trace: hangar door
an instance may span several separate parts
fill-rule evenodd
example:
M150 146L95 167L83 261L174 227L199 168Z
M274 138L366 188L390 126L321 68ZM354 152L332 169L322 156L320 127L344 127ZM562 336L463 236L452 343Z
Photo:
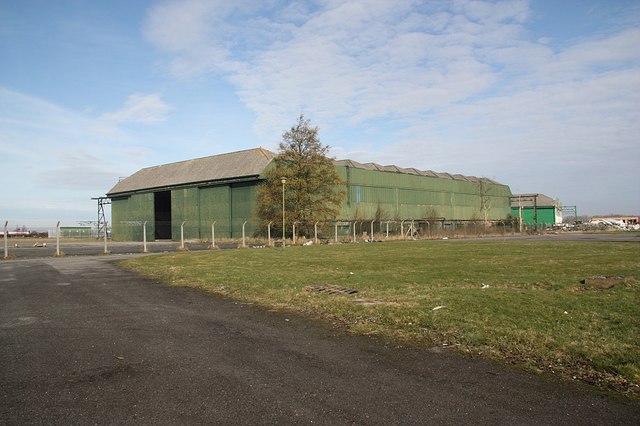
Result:
M154 206L155 228L155 239L159 240L162 239L172 239L171 230L172 230L171 223L171 191L162 191L154 193Z

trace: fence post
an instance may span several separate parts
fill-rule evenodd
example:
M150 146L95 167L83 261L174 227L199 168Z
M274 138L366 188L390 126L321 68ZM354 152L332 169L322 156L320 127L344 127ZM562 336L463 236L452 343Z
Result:
M246 247L245 236L245 226L247 222L248 221L244 221L242 225L242 247Z
M315 222L314 227L314 242L317 246L318 242L317 229L318 222Z
M388 240L389 234L389 221L386 221L386 237Z
M143 253L148 253L147 246L146 229L147 221L144 221L143 224Z
M334 235L335 243L338 243L338 222L336 221L334 225Z
M4 230L4 258L7 259L9 255L8 252L8 233L7 229L8 225L8 221L5 221Z
M268 224L268 246L272 246L271 233L271 226L273 222L274 221L270 221Z
M183 250L185 249L184 240L184 224L187 222L183 221L181 224L181 231L180 229L181 235L181 247L180 245L181 250Z
M401 224L401 239L405 240L404 229L404 220L402 220L400 226Z
M295 221L293 223L293 230L292 241L292 245L295 245L296 243L296 223L299 223Z
M353 238L352 242L355 243L357 242L356 231L356 227L358 222L356 221L354 221L353 224Z
M60 256L60 221L58 221L56 227L56 256Z
M106 220L104 224L105 229L104 238L104 254L109 254L108 248L107 245L107 231L108 223Z
M375 220L373 220L371 221L370 232L370 238L369 238L371 242L374 241L374 226Z
M211 226L211 230L212 240L211 247L209 248L213 249L216 247L215 242L215 227L216 221L214 221Z

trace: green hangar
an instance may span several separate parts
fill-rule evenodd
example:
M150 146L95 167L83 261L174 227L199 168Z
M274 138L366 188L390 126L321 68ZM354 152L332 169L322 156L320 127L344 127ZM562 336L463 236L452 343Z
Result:
M216 238L241 238L243 224L247 235L252 236L259 228L254 211L258 185L264 180L264 174L276 154L262 148L247 150L145 168L118 182L106 195L111 199L112 219L112 235L115 240L142 240L142 224L146 222L147 239L179 239L183 225L185 238L209 239L214 221ZM390 220L406 220L432 218L444 220L504 220L511 214L510 202L511 192L509 187L489 179L366 163L362 164L351 160L334 161L337 172L345 183L347 193L337 220L343 221Z

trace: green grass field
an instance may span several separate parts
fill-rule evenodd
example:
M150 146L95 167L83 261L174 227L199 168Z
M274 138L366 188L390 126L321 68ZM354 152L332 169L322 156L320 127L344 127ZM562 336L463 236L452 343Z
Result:
M329 321L350 332L377 336L392 343L426 348L436 346L494 359L533 371L553 374L565 379L582 381L636 398L640 397L640 246L636 243L488 241L474 240L431 240L422 241L335 245L181 253L132 259L124 262L125 266L172 285L191 286L271 308L286 310ZM328 295L304 290L310 285L333 285L357 289L359 293L350 295ZM591 276L627 276L608 289L600 289L580 283Z

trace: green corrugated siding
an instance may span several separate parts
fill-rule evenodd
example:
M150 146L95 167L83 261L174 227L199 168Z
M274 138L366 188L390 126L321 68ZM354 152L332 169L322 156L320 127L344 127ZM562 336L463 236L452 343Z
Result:
M505 219L511 212L509 201L511 192L508 186L499 184L485 184L441 178L350 168L340 165L337 170L342 179L348 183L347 195L338 219L374 219L380 209L382 219L420 219L428 217L443 217L450 220L460 220L483 219L481 193L485 194L490 220ZM250 182L204 187L190 187L171 190L172 216L172 239L180 240L180 224L185 221L185 238L211 239L211 222L216 221L216 238L240 238L242 234L242 223L247 220L246 237L252 236L255 231L255 207L257 192L257 182ZM141 227L121 223L128 221L148 221L147 238L152 240L154 233L154 196L152 192L112 198L113 236L119 240L142 240Z
M230 238L231 233L230 222L230 201L231 192L229 186L220 186L216 187L199 188L200 206L200 227L203 238L211 239L211 226L215 220L215 228L216 238Z
M131 222L142 222L147 221L147 239L152 240L155 232L154 221L154 193L143 193L124 197L116 197L112 198L111 210L112 212L112 235L114 240L119 241L142 241L142 224L132 224Z
M242 238L242 224L247 221L245 228L245 234L248 238L253 235L255 229L254 218L254 207L256 203L256 186L254 182L251 184L239 184L231 186L231 196L232 238Z
M528 225L538 224L543 225L551 225L555 224L556 219L555 212L555 207L538 207L535 209L532 207L522 207L522 223ZM518 207L514 207L510 210L513 217L518 218L519 216L519 211Z
M389 172L385 172L340 166L337 170L342 179L346 181L348 187L347 198L339 217L346 219L374 219L379 209L384 218L418 219L428 217L444 217L448 219L462 220L479 219L483 218L481 193L483 193L488 212L488 219L497 220L506 218L510 212L509 198L511 194L509 187L505 185L473 182Z
M171 191L172 235L172 239L176 240L180 240L181 234L181 225L184 221L184 232L185 238L200 238L199 217L198 188L185 188L183 189L176 189Z

